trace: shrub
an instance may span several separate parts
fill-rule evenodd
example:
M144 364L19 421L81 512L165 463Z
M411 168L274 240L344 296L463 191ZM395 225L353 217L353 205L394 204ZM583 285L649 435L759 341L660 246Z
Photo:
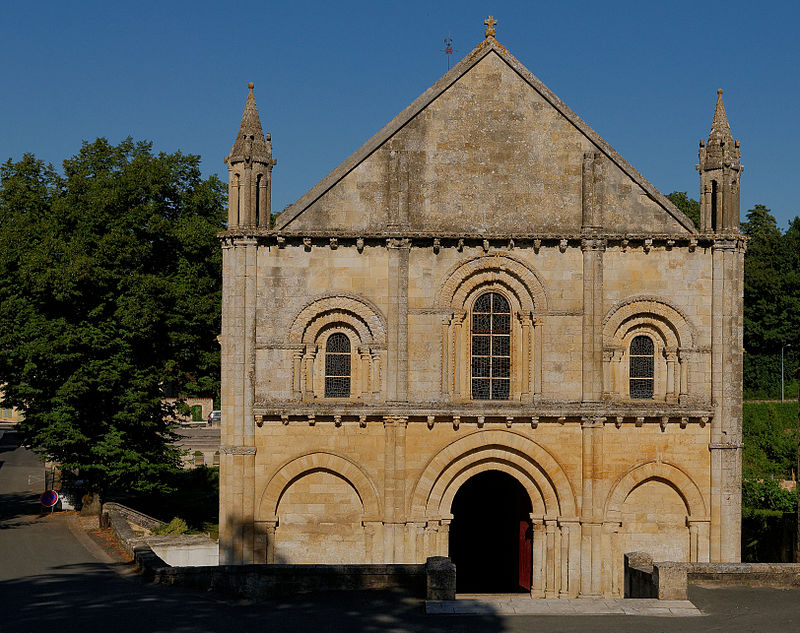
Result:
M156 527L150 532L155 535L177 535L189 533L189 528L186 522L182 519L178 517L174 517L169 523Z

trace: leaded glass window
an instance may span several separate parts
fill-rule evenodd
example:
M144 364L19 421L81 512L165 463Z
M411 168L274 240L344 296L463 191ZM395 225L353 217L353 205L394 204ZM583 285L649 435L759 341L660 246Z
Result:
M345 398L350 396L351 380L351 347L349 338L343 333L334 333L327 339L325 357L325 398Z
M647 336L636 336L631 342L629 351L630 365L629 371L630 385L630 397L637 399L652 399L654 394L654 345L652 339Z
M472 399L497 400L508 399L510 394L510 307L508 301L499 293L487 293L480 296L475 303L472 315Z

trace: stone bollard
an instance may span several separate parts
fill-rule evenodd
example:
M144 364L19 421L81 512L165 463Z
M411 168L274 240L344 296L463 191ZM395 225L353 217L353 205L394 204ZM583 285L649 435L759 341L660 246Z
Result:
M427 558L426 565L426 576L427 580L426 595L426 600L455 600L456 590L456 568L449 557L436 556Z
M688 600L688 566L686 563L668 562L656 562L653 566L653 578L658 592L657 596L659 600Z

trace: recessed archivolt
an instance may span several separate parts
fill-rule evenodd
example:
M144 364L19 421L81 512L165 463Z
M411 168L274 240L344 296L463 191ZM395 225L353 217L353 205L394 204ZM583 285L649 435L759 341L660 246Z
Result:
M269 480L262 494L258 509L258 520L271 521L277 520L277 509L281 498L290 485L306 474L321 471L328 472L343 479L354 488L361 501L364 511L364 520L378 520L381 515L379 498L377 489L367 474L353 462L342 456L327 452L313 452L292 459L282 465Z
M488 451L481 451L482 459L476 462L471 462L465 466L460 463L453 464L448 469L456 473L443 473L431 494L428 505L430 513L446 516L450 514L454 497L464 483L477 474L489 471L499 471L511 475L524 487L531 501L532 513L538 515L558 513L558 499L552 485L541 472L535 471L532 475L523 456L509 455L508 451L491 450L496 447L487 447Z
M605 317L603 323L603 338L605 347L618 346L622 344L622 340L636 323L646 323L660 330L665 341L675 341L676 346L690 348L694 347L696 338L696 330L683 311L672 305L662 298L649 296L639 296L625 299L614 306Z
M289 333L289 343L311 343L322 328L338 320L349 325L358 332L363 344L375 344L383 347L386 343L386 327L385 320L377 308L365 299L349 295L339 294L319 297L303 308L294 320Z
M564 470L551 454L531 439L509 431L485 430L475 432L452 443L440 451L426 466L415 485L410 502L411 516L418 519L438 517L449 512L453 497L461 484L473 475L486 470L503 470L518 479L529 492L534 506L540 498L548 513L564 516L576 516L574 495Z
M438 302L441 309L458 311L463 310L465 301L472 291L482 285L497 283L505 285L516 295L523 310L543 312L548 310L548 301L544 287L537 273L525 263L507 254L493 254L491 255L474 257L458 264L447 273L438 293Z
M604 514L605 518L610 521L616 521L620 519L622 506L632 491L639 486L649 481L661 481L671 486L682 497L687 509L687 514L690 519L704 519L707 515L706 505L699 487L691 477L674 465L667 463L651 461L633 467L616 481L607 499Z

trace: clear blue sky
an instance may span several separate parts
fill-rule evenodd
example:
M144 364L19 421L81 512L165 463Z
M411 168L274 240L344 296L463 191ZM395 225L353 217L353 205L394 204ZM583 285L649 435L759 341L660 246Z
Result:
M800 47L797 34L800 13L799 2L754 1L494 2L380 2L253 1L249 2L44 2L35 5L6 1L0 14L0 57L3 61L3 94L0 100L0 161L30 152L57 165L78 151L82 140L105 136L115 143L127 136L154 141L156 150L201 154L203 172L228 177L222 158L229 152L240 120L249 81L253 82L264 129L272 134L277 165L273 173L273 211L292 203L447 71L443 40L450 34L456 49L453 64L483 39L483 19L491 12L498 20L497 39L664 193L681 189L698 198L697 145L708 134L718 87L722 88L733 133L742 143L742 215L757 202L770 206L782 228L800 212L797 183L800 178Z

